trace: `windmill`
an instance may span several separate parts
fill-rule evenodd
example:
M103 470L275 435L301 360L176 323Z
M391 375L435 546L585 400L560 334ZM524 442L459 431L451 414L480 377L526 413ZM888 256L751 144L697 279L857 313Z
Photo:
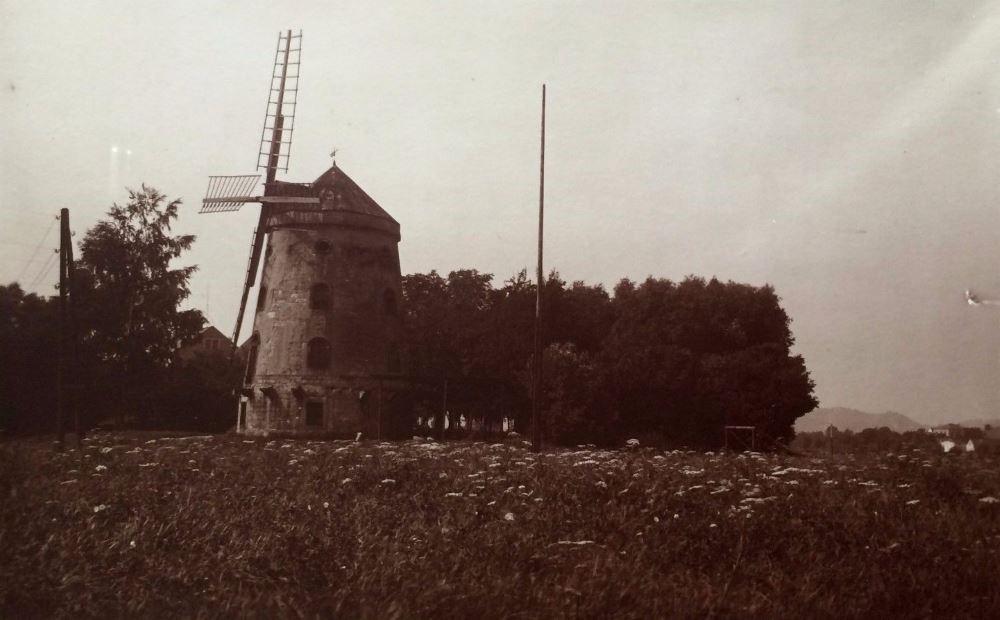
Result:
M383 420L392 421L401 406L394 396L406 389L400 357L402 327L398 305L402 292L398 249L400 225L335 164L311 183L276 181L276 172L287 170L297 99L302 35L289 30L279 35L257 165L266 172L263 195L253 195L260 174L210 177L201 213L232 212L249 202L259 203L262 209L254 232L233 340L237 344L250 290L261 276L237 420L237 432L253 435L288 435L304 437L382 435Z

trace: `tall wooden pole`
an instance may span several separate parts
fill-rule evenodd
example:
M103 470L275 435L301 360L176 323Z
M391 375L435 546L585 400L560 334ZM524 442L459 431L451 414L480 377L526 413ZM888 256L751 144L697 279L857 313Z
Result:
M67 369L69 396L68 402L72 413L77 449L82 449L82 431L80 419L80 395L81 385L78 338L77 315L78 299L74 273L75 267L72 240L72 233L69 229L69 213L67 209L65 216L66 220L65 247L66 280L68 297L67 325L66 332L68 339L68 345L67 349L68 359Z
M539 195L538 237L535 317L534 332L533 394L532 417L532 442L533 450L537 452L541 450L542 439L541 434L541 394L543 379L542 365L543 361L541 345L542 299L542 290L544 285L543 264L544 201L545 122L546 87L543 83L542 93L540 176Z
M58 340L57 379L57 402L56 431L59 451L64 450L65 438L64 420L67 401L66 356L68 328L67 313L67 297L68 293L67 270L67 251L69 235L69 212L67 208L63 208L60 212L59 282L59 307Z

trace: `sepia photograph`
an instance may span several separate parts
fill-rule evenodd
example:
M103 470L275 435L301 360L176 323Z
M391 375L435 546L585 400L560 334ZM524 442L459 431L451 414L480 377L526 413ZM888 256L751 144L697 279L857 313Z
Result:
M1000 0L834 2L830 0L594 0L236 1L0 0L0 618L310 618L413 619L686 618L1000 618Z

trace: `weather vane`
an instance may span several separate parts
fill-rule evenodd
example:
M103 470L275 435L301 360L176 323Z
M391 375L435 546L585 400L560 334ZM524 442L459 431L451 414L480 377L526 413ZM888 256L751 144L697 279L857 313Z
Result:
M333 165L336 165L336 156L339 149L334 147L329 156L333 159L332 160Z

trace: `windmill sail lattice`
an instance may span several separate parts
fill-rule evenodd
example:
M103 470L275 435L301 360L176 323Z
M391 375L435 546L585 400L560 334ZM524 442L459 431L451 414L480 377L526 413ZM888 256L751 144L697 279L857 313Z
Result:
M275 170L287 171L296 111L301 52L301 31L297 34L292 34L290 30L287 35L279 36L277 45L268 101L258 156L257 169L266 169L273 166ZM275 138L281 147L275 151Z
M199 213L212 213L238 211L247 201L255 201L259 199L251 193L260 178L259 174L245 175L210 176L205 195L202 202L202 207Z

